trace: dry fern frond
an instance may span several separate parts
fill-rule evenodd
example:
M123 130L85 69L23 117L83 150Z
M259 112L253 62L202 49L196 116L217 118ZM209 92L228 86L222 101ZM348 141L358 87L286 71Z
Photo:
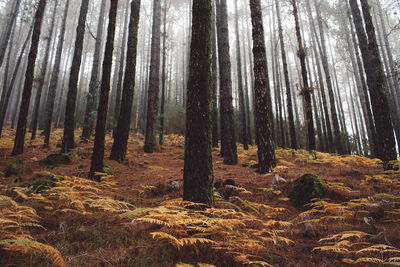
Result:
M162 232L153 232L149 234L151 234L152 238L164 239L166 240L179 250L181 246L181 242L175 237L169 234Z

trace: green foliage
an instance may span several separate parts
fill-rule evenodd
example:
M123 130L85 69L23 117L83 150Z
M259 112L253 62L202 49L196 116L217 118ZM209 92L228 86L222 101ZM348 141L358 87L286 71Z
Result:
M327 192L326 187L315 174L305 174L294 182L294 184L289 193L289 198L291 199L291 203L298 209L302 210L306 210L310 208L308 205L312 199L317 198L323 198Z
M40 193L42 192L50 189L56 185L56 183L63 180L64 179L48 172L37 173L33 178L34 182L29 186L29 190L34 193Z

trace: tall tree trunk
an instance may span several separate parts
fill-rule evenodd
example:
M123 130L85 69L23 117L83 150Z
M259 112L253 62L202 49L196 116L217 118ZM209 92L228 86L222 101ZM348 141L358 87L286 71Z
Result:
M238 81L237 79L238 84L239 104L240 119L241 125L241 136L240 134L241 142L245 150L248 150L247 126L247 125L245 105L245 100L243 86L242 66L241 57L241 49L239 33L239 18L237 4L238 0L235 0L235 22L236 44L236 53L237 69Z
M110 159L122 162L125 160L131 120L132 106L134 94L135 84L136 59L137 53L138 28L140 16L140 0L134 0L131 4L131 11L129 27L128 43L126 55L126 60L125 73L122 96L121 109L119 115L118 123L116 128L114 141L111 152Z
M307 130L307 150L315 150L316 146L315 141L315 132L314 128L312 108L311 95L311 91L308 85L308 76L307 72L305 59L306 53L303 47L302 39L300 31L300 27L298 15L297 8L296 0L291 0L294 11L293 12L295 20L296 28L296 34L299 48L297 54L300 60L301 66L301 71L303 83L302 93L305 101L305 110Z
M82 2L78 21L78 25L76 31L76 36L74 52L70 74L68 95L66 105L65 114L69 114L65 116L64 127L64 131L62 145L62 152L65 153L69 152L70 150L74 148L74 118L76 105L78 77L79 75L82 57L83 44L85 33L86 21L88 9L89 0L82 0Z
M89 139L92 134L94 127L94 122L96 115L96 105L98 97L98 91L100 83L99 78L99 74L100 58L102 43L103 36L104 20L106 5L106 0L102 0L100 7L100 12L98 22L95 44L95 48L93 56L93 62L90 80L89 85L89 91L87 95L87 103L86 107L83 127L82 132L82 139Z
M316 0L314 0L316 10L318 25L320 36L320 50L322 65L324 70L327 86L330 103L331 113L332 118L333 132L335 137L334 141L336 152L343 155L344 151L340 134L340 130L334 95L332 81L329 68L329 64L327 56L326 46L325 39L325 35L323 27L322 17L321 16L320 7Z
M152 39L151 50L151 60L150 65L149 86L148 91L147 112L147 116L146 131L144 149L145 153L153 153L156 142L156 137L155 133L158 127L155 125L156 119L158 112L159 85L160 75L160 49L161 7L161 0L154 0L153 15Z
M95 139L91 163L91 167L89 175L89 178L100 182L100 176L96 175L96 172L103 172L104 149L107 115L108 102L110 87L113 56L117 13L118 5L118 0L111 0L109 15L109 19L107 37L104 56L102 78L101 83L99 105L97 115L97 119L95 133Z
M121 94L123 77L124 73L123 71L124 67L125 59L126 41L127 37L129 14L129 7L130 1L126 0L125 15L125 17L123 29L123 34L119 64L120 62L119 68L117 84L116 89L116 97L114 113L114 118L116 121L119 117L120 108L121 104Z
M212 0L212 25L211 23L212 31L211 30L212 38L212 77L211 84L213 92L212 96L213 100L212 102L213 106L212 129L212 147L219 147L218 124L218 102L217 98L218 86L218 74L217 57L218 59L217 50L216 23L215 0Z
M34 75L35 64L40 38L42 22L46 5L46 0L40 0L35 15L35 20L32 35L31 45L30 50L28 57L28 63L25 76L24 88L22 96L22 100L20 108L18 121L15 139L14 143L14 147L12 153L14 155L22 154L24 149L24 145L27 119L30 101L33 81Z
M0 48L0 67L2 66L5 55L9 44L10 38L11 33L14 26L15 25L21 2L21 0L15 0L11 15L5 27L5 29L1 37Z
M279 37L281 45L281 50L283 67L285 82L286 89L287 105L289 122L290 136L290 147L293 149L297 149L297 143L295 127L294 121L293 110L292 104L291 89L288 71L286 55L285 46L283 37L282 22L281 24L280 10L278 1L275 1L276 5L276 9L278 22L279 33Z
M211 147L212 139L211 135L212 119L211 109L212 105L211 71L211 13L212 6L210 0L195 0L193 3L193 12L192 35L190 54L189 74L186 113L187 111L186 127L184 173L184 187L183 200L187 201L203 203L209 206L213 206L214 202L213 197L213 182L214 178L212 160Z
M262 19L262 12L260 0L250 0L251 19L252 21L254 66L255 81L254 85L255 97L255 128L257 132L258 140L258 156L259 164L258 169L260 173L264 174L272 171L272 170L276 165L276 161L270 121L269 109L267 96L270 92L268 73L266 69L267 65L265 44L264 35L264 29Z
M165 106L165 101L166 81L166 57L167 53L166 46L166 38L167 32L166 28L167 8L167 1L164 1L164 7L163 14L164 12L163 23L163 52L162 67L162 86L161 99L160 120L160 127L159 140L159 144L162 145L163 144L164 132L164 126Z
M32 129L31 140L34 140L36 137L36 132L38 127L39 113L41 99L43 88L45 84L45 80L46 72L50 57L51 46L55 23L55 18L58 5L58 0L54 0L54 5L53 12L50 25L49 37L46 44L45 53L41 69L41 73L39 74L39 78L37 91L36 96L34 107L33 116L33 122Z
M224 158L224 164L234 165L237 164L237 150L235 141L234 118L232 102L232 89L231 70L229 38L228 20L226 0L216 0L217 12L217 26L218 48L218 52L220 80L220 113L221 135L221 153Z
M367 78L367 83L371 98L371 102L374 115L376 130L380 137L377 139L378 149L378 156L384 163L384 169L388 169L392 166L388 163L392 160L396 160L397 156L396 152L394 135L386 91L382 64L380 57L375 34L375 30L369 10L368 1L361 0L365 24L365 29L364 29L360 12L357 1L350 1L350 5L353 16L353 21L356 28L357 35L359 40L359 44L362 55L364 66Z

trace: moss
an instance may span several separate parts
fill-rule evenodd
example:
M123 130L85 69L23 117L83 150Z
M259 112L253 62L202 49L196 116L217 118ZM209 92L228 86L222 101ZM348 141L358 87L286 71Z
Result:
M19 159L13 162L5 168L4 172L4 176L7 177L14 176L19 174L21 169L21 166L23 162L23 161Z
M251 165L247 162L243 163L242 162L242 167L248 167Z
M35 174L33 178L31 179L35 181L27 188L34 193L39 193L46 190L50 189L50 188L55 186L56 182L63 180L63 178L59 176L57 176L48 172L42 172L44 173L39 173Z
M292 187L289 192L289 197L292 203L296 208L301 210L305 210L310 209L308 205L312 199L317 198L322 198L326 196L327 191L326 187L316 175L312 174L306 174L301 177L297 179Z
M41 161L41 163L45 164L52 168L57 167L70 163L71 160L69 155L61 153L62 154L51 154Z

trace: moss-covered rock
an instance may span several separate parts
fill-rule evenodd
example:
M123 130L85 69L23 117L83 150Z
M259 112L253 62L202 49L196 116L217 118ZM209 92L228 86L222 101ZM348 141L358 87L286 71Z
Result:
M61 153L62 154L52 154L48 156L40 162L42 163L49 166L50 167L58 167L67 164L69 164L71 160L69 155Z
M310 208L308 204L309 204L312 199L317 198L322 198L326 196L327 191L326 187L316 175L312 174L306 174L296 180L291 188L290 187L289 196L291 202L296 208L302 210L306 210Z
M19 159L13 162L5 168L4 172L4 176L7 177L14 176L19 174L22 166L23 161Z
M29 190L34 193L39 193L43 191L47 190L55 186L56 183L64 179L60 176L58 176L48 172L41 172L43 173L39 173L35 174L33 178L32 177L33 182L29 187L28 185Z

